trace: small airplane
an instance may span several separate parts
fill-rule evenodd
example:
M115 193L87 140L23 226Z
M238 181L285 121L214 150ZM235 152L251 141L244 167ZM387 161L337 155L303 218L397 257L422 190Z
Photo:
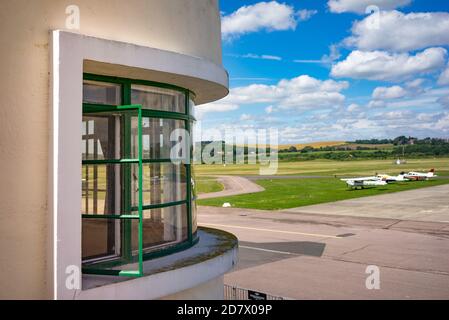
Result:
M342 179L340 180L346 182L346 183L348 187L357 189L358 188L364 189L366 187L372 187L383 186L387 185L387 182L382 180L379 178L375 176L371 177L366 177L356 178Z
M376 177L388 183L399 182L409 181L409 179L405 177L405 175L406 174L402 173L397 176L392 176L385 174L380 174L376 175Z
M435 175L435 171L436 170L432 169L427 173L414 172L404 173L403 174L406 179L407 179L415 181L419 181L428 180L432 178L437 177L437 175Z

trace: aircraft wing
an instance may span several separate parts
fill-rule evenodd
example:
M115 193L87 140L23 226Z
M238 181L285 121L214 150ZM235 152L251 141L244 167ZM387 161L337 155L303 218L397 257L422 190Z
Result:
M353 178L341 179L341 181L351 181L358 182L369 181L373 181L380 180L379 178L372 176L374 177L361 177Z

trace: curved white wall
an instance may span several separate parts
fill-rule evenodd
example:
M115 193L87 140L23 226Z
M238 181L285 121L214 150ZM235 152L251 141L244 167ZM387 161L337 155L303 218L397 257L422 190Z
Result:
M0 236L0 265L2 272L0 276L0 298L52 298L52 276L50 272L52 263L52 244L49 240L51 227L47 201L49 138L49 97L50 91L49 48L50 30L65 29L66 7L75 3L80 9L80 33L98 37L162 49L199 57L221 67L221 42L219 14L217 0L33 0L0 1L0 64L2 96L0 100L0 175Z

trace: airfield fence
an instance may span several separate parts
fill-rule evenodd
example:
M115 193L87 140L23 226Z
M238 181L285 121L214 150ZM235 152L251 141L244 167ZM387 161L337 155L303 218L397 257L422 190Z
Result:
M281 297L255 291L234 286L224 285L224 300L290 300L287 298Z

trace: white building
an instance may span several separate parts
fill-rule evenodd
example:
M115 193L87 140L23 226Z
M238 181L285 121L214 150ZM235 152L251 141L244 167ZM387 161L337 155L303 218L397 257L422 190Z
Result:
M217 100L228 94L228 76L222 65L220 19L217 0L32 0L1 1L0 7L1 75L2 97L0 111L0 220L1 258L0 299L128 299L223 298L223 274L234 266L237 254L237 239L224 231L197 228L192 168L189 163L175 163L170 151L176 143L170 136L176 128L189 131L194 121L193 106Z

